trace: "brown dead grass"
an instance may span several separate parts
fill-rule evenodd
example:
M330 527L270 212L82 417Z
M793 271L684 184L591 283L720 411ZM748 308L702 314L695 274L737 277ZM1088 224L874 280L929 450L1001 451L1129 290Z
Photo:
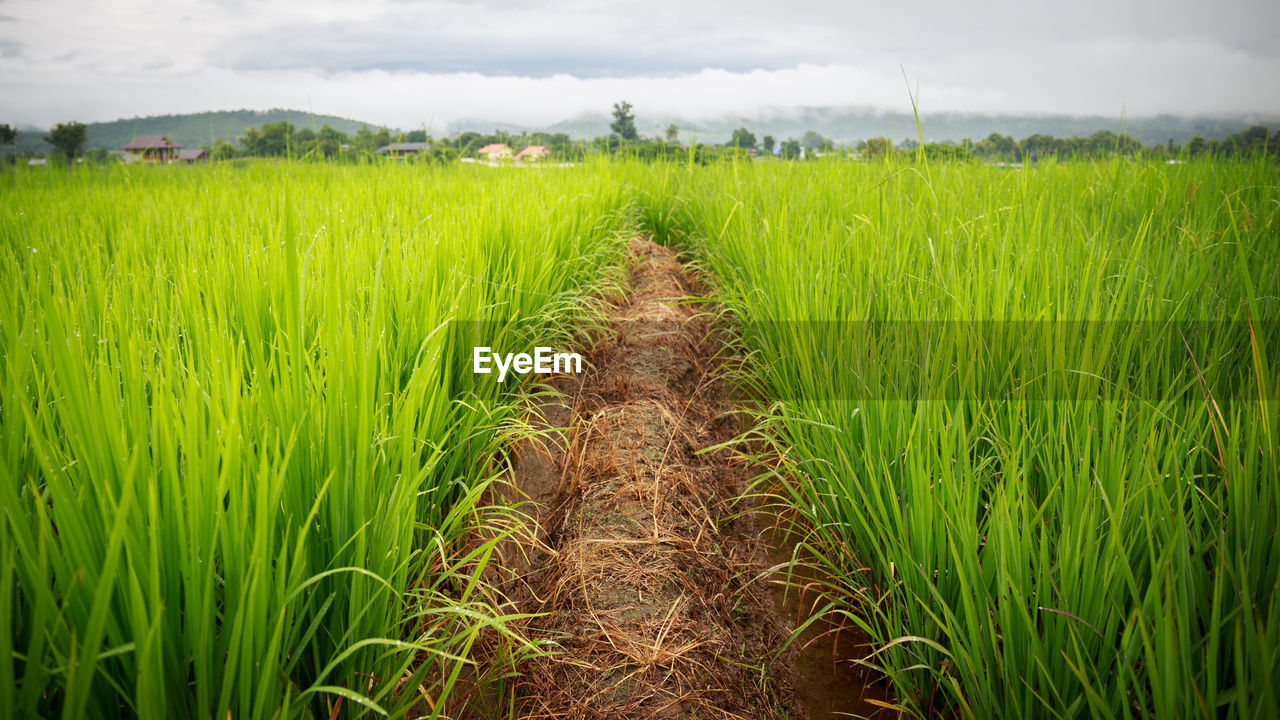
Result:
M519 564L523 587L513 591L524 611L543 613L538 632L562 651L532 662L518 691L521 718L750 718L798 716L786 663L769 662L785 639L764 588L750 582L758 574L753 534L728 507L742 489L743 472L727 451L698 452L728 439L730 431L721 421L728 408L710 319L696 306L681 301L698 290L672 251L640 238L632 242L632 293L611 311L611 331L588 353L591 369L578 383L561 383L570 401L548 412L548 422L562 421L571 428L565 442L530 443L518 451L516 485L533 500L531 513L543 525L545 549Z

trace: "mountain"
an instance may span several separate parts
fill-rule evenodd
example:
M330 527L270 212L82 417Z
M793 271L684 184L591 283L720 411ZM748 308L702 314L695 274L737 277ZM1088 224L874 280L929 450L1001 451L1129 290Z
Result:
M1145 145L1163 143L1171 138L1182 145L1198 134L1206 139L1223 138L1254 125L1280 126L1280 117L1256 115L1180 116L1167 114L1147 117L1083 116L1060 114L1008 114L941 112L921 114L921 130L926 141L960 141L967 137L976 141L996 132L1019 139L1038 133L1059 137L1086 136L1099 131L1119 132L1121 128ZM691 131L699 142L723 143L729 140L735 128L745 127L759 138L767 134L780 141L789 138L800 139L806 131L814 131L837 142L851 144L868 137L887 136L899 141L918 137L914 117L909 113L862 107L803 107L799 108L768 108L752 115L727 115L710 118L690 119L677 116L637 113L636 127L643 136L660 137L669 124L676 124L682 142L686 142ZM563 132L578 140L608 133L611 116L601 113L585 113L550 125L539 127L503 124L482 120L469 120L450 123L449 130L454 133L469 130L491 133L496 126L516 134L528 130Z
M1198 134L1207 139L1221 139L1254 125L1280 126L1280 117L1257 115L1183 116L1165 115L1145 117L1093 116L927 112L921 115L921 129L927 141L958 141L968 137L976 141L996 132L1019 139L1038 133L1060 137L1085 136L1104 130L1118 132L1123 126L1130 135L1147 146L1172 140L1182 145ZM699 142L719 144L729 140L735 128L745 127L759 138L770 134L778 141L801 138L806 131L814 131L839 143L852 144L869 137L887 136L899 141L917 138L914 117L909 113L862 107L766 108L752 115L731 115L694 119L674 115L637 113L636 127L643 136L661 137L669 124L677 125L681 142L687 142L691 133ZM376 125L346 118L281 109L262 111L244 110L144 117L87 124L87 147L113 149L140 135L164 135L188 148L209 145L216 139L236 140L248 127L286 120L298 128L320 128L326 124L349 134ZM448 124L449 135L469 130L488 134L498 130L517 135L527 131L562 132L577 140L608 134L611 116L605 113L582 113L544 127L480 119L459 120ZM0 146L0 154L27 151L43 154L53 151L42 139L45 129L21 128L15 145Z
M207 112L190 114L153 116L86 124L87 148L114 149L140 135L162 135L189 148L210 144L216 139L223 139L233 142L249 127L260 127L264 124L287 120L297 128L320 128L326 125L347 133L354 133L364 126L377 127L373 124L335 116L313 114L296 110L274 109L265 111L244 110ZM14 145L0 146L0 152L19 152L25 150L43 154L51 152L53 148L42 140L46 130L31 128L22 128Z

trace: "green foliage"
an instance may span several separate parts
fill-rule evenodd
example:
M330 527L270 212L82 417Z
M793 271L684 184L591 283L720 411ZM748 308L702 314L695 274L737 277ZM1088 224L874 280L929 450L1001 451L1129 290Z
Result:
M502 654L528 652L481 578L504 526L485 507L485 487L502 469L494 454L517 421L519 394L469 370L470 346L483 343L505 352L566 339L587 316L585 300L621 260L622 191L608 176L583 168L556 173L473 173L457 167L223 163L199 167L82 168L74 173L8 173L0 177L0 350L0 718L330 718L342 696L341 717L404 716L415 701L445 709L458 674L481 640L503 673Z
M635 117L632 111L632 105L628 102L614 103L612 112L613 120L610 125L612 133L623 141L634 140L638 137L634 122Z
M17 136L17 129L7 124L0 124L0 145L8 145L13 144Z
M68 160L73 159L79 155L86 138L86 127L83 123L74 122L59 123L52 128L48 134L44 136L44 140L51 145Z
M972 147L973 152L980 157L1009 160L1017 160L1020 156L1020 149L1018 144L1013 138L1005 136L999 133L993 133Z
M264 157L281 157L289 155L297 146L293 125L287 121L264 124L260 131L257 127L250 127L245 130L245 134L238 139L245 155Z
M747 149L754 149L756 145L756 136L745 128L739 128L733 131L732 139L726 145L727 147Z
M1274 364L1280 351L1280 255L1280 168L1266 158L1173 166L1114 158L1099 162L1045 162L1013 172L964 163L913 164L890 155L884 163L813 162L716 166L665 180L665 208L647 213L698 256L734 318L761 424L751 437L768 443L767 460L782 465L758 481L794 516L808 561L819 566L832 611L868 634L875 652L861 661L888 674L898 703L915 716L1272 718L1280 713L1280 399Z
M283 121L289 122L295 127L314 127L321 124L326 124L348 133L359 130L360 122L338 117L314 114L301 111L273 109L264 111L237 110L123 119L86 125L86 146L113 150L139 136L148 135L162 135L188 148L212 145L220 139L234 139L244 134L247 128ZM15 146L0 146L0 152L28 152L43 154L50 151L51 147L42 141L43 132L19 131Z
M363 126L351 139L351 144L354 151L358 153L369 154L391 142L390 130L384 127L372 130L367 126Z
M101 165L113 164L119 161L117 157L105 149L101 148L93 148L84 153L84 160L90 164Z
M858 143L857 149L860 154L867 157L881 157L892 152L892 143L890 139L885 137L876 137L874 138L869 138Z
M811 151L824 149L830 145L830 141L826 137L815 131L809 130L804 133L800 141L802 145Z
M219 141L213 147L209 149L210 155L210 159L214 161L223 161L232 159L238 156L238 152L234 145L224 141Z

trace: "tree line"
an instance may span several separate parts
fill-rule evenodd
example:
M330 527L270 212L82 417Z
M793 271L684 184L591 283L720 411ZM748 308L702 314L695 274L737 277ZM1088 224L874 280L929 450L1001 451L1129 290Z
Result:
M721 145L697 143L681 144L678 127L671 123L659 137L640 137L631 104L625 101L614 104L609 134L586 140L573 140L566 133L526 132L515 134L500 130L489 134L467 131L453 137L431 138L424 129L395 134L387 128L364 127L351 134L329 127L299 129L287 120L247 128L237 141L217 140L204 146L213 161L260 157L334 161L367 159L380 148L398 142L426 143L429 148L414 157L422 161L444 163L475 156L485 145L506 144L514 151L533 145L546 146L553 160L580 161L592 155L623 155L644 160L686 160L697 165L734 158L758 157L796 160L827 155L873 158L905 153L940 159L1019 163L1048 158L1099 158L1114 155L1163 159L1236 156L1263 153L1280 158L1280 132L1258 125L1218 140L1195 136L1184 146L1173 142L1145 145L1124 133L1101 131L1085 137L1056 137L1037 133L1019 140L996 132L976 142L971 140L921 143L910 139L897 144L887 137L869 137L852 146L834 141L814 131L781 141L767 134L759 138L745 126L734 130L729 141ZM84 153L86 126L78 122L59 123L43 138L67 161L82 157L94 163L114 160L109 150L96 148ZM0 144L12 144L17 134L15 128L0 123Z

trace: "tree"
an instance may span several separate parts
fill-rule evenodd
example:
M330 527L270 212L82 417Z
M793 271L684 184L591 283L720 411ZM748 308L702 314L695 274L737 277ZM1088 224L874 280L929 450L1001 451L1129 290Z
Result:
M823 148L830 143L828 139L815 131L809 130L804 133L801 139L801 143L810 150L815 150Z
M75 121L67 123L58 123L44 138L45 142L51 144L69 160L80 154L81 148L86 139L86 125Z
M775 145L775 140L773 136L769 135L765 135L762 140L762 144L765 154L772 157Z
M210 151L210 159L218 161L233 159L237 156L237 151L234 145L225 141L218 141Z
M346 134L325 124L317 134L317 147L321 155L325 157L331 157L340 153L343 145L347 143L348 139Z
M484 145L484 137L479 133L472 131L466 131L459 135L456 142L456 146L461 154L470 156L475 151Z
M1034 163L1038 158L1054 154L1056 143L1056 139L1052 136L1040 133L1035 133L1021 140L1019 144L1022 157ZM1106 148L1114 147L1116 141L1115 134L1108 131L1100 131L1089 138L1088 151L1100 154L1106 151Z
M1268 128L1264 126L1253 126L1248 129L1234 134L1225 139L1223 144L1226 151L1241 154L1250 154L1256 151L1263 151L1267 148L1270 133Z
M801 143L794 139L790 139L781 143L780 150L780 154L783 159L791 160L798 159L801 154Z
M0 145L14 144L17 134L17 130L8 124L0 124Z
M870 157L885 155L892 151L892 143L890 139L886 137L872 137L859 142L857 146L858 152L865 156Z
M665 138L668 143L674 143L678 141L678 135L679 131L677 126L673 123L668 125L665 131Z
M246 128L245 135L240 138L240 143L244 150L244 154L248 156L261 156L266 157L287 155L291 147L296 146L294 129L291 123L286 121L264 124L260 130L255 127Z
M354 149L358 152L371 153L379 147L377 140L372 130L367 126L362 126L351 139L351 143Z
M973 148L975 153L981 156L997 158L1010 161L1015 160L1019 157L1020 148L1014 139L994 131L986 138L975 144Z
M614 104L612 113L614 120L610 125L612 132L623 140L634 140L638 137L634 122L634 113L631 112L632 106L629 102L624 101Z
M748 149L754 148L756 144L756 139L753 133L749 132L746 128L740 128L733 131L732 137L727 146Z

